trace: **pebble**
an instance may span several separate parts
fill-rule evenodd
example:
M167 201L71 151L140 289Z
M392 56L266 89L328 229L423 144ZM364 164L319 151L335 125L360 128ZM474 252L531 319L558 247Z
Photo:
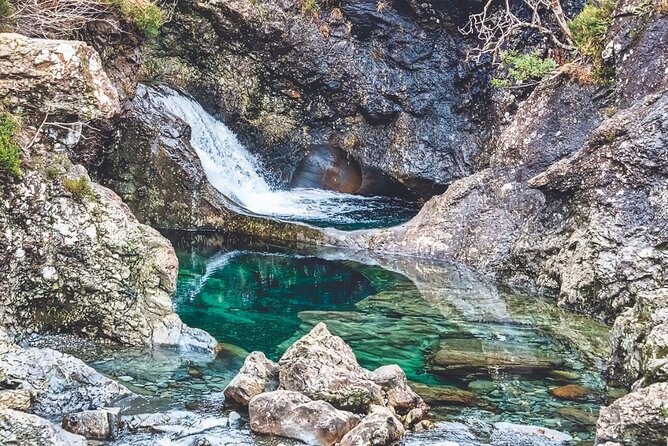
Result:
M118 379L119 380L126 382L129 382L134 381L134 378L130 376L126 375L122 375L124 376L119 376Z

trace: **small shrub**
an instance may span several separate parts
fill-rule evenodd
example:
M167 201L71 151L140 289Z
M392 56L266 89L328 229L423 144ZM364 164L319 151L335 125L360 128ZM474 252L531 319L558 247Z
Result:
M154 37L158 35L162 26L166 20L164 12L154 3L149 0L110 0L110 2L118 7L125 18L132 22L148 37Z
M496 88L506 88L510 87L511 84L510 80L507 79L493 78L491 82L492 86Z
M508 71L508 75L513 79L517 81L522 82L529 80L540 80L557 67L556 62L550 58L541 58L534 54L519 54L512 51L502 53L501 58Z
M19 146L14 139L15 135L19 128L18 124L10 114L3 112L0 115L0 179L5 178L12 178L17 179L22 176L21 167L21 151Z
M11 5L8 0L0 0L0 21L9 18L13 13L13 9Z
M80 200L94 196L92 189L88 180L86 177L82 176L82 177L76 179L68 178L69 177L64 178L62 182L64 189Z
M320 6L317 0L303 0L302 7L302 12L305 14L309 14L313 16L317 16L320 8Z
M580 13L574 19L569 22L569 28L572 34L573 42L580 54L595 61L600 60L605 43L605 37L609 26L612 20L612 14L614 7L614 2L610 0L603 0L598 2L598 6L589 2Z

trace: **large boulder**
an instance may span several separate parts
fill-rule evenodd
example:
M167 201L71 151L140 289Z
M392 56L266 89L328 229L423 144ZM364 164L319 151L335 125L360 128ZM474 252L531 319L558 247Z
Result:
M67 432L47 420L31 414L4 408L0 408L0 444L6 445L10 445L14 444L24 446L85 446L88 444L84 437Z
M241 369L224 390L225 400L243 406L247 406L252 398L262 393L275 390L278 386L278 368L276 364L266 358L262 352L252 352L247 356Z
M413 391L409 385L405 374L401 368L397 365L388 365L377 368L370 375L370 379L381 387L386 396L387 405L393 408L396 413L404 415L415 409L422 410L426 412L429 408L418 394Z
M97 372L78 359L51 349L23 348L9 344L0 348L0 387L14 387L22 391L32 393L32 399L28 399L30 410L38 415L50 417L97 407L103 407L115 401L133 395L128 389Z
M337 407L358 412L365 412L373 405L384 405L384 398L381 387L372 380L369 372L360 367L350 347L340 338L331 334L324 323L319 323L306 335L292 345L279 360L279 377L280 389L300 392L310 398L324 400Z
M298 439L310 445L329 446L339 442L341 438L358 424L359 420L357 416L349 412L338 410L328 403L320 400L314 401L302 394L297 392L280 390L261 394L252 398L249 404L250 427L255 432Z
M609 406L602 409L597 423L596 434L598 445L607 442L617 443L627 446L664 446L668 437L668 383L657 383L633 392L614 402Z
M0 33L0 105L7 109L38 110L42 113L53 115L74 115L83 120L109 118L120 112L120 107L118 93L104 71L99 55L93 48L83 42L58 40L34 39L18 34Z

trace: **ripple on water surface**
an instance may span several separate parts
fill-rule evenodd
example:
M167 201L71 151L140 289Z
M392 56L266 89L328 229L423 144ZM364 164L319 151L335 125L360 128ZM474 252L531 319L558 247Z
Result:
M321 321L350 344L362 366L371 369L394 362L402 367L418 393L429 402L437 419L461 419L472 416L487 420L539 425L568 432L577 439L591 440L595 419L604 396L600 360L606 353L607 328L590 319L568 313L541 299L506 293L462 267L406 259L340 260L341 253L300 254L234 249L218 250L214 242L196 246L176 241L180 267L176 309L186 324L207 330L226 347L214 362L189 358L156 360L136 359L141 365L128 384L171 401L194 399L210 392L221 391L240 366L247 351L260 350L276 361L287 347ZM119 368L116 360L98 361L94 366L113 375L132 369L131 360ZM140 376L150 376L150 388Z

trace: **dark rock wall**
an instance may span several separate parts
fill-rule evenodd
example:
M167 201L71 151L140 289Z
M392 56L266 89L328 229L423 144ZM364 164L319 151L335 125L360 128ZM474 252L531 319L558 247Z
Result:
M164 29L160 38L148 51L145 69L145 76L165 80L184 87L209 109L237 131L250 150L255 151L281 182L289 181L294 168L312 144L327 143L333 131L341 132L340 146L364 166L375 167L404 183L418 196L431 196L454 180L477 171L476 160L485 139L488 113L480 98L484 97L484 76L465 61L465 43L457 28L468 12L461 2L416 3L410 2L343 1L322 6L316 16L301 10L301 3L292 1L254 3L250 0L218 1L206 2L193 0L180 2L173 19Z

